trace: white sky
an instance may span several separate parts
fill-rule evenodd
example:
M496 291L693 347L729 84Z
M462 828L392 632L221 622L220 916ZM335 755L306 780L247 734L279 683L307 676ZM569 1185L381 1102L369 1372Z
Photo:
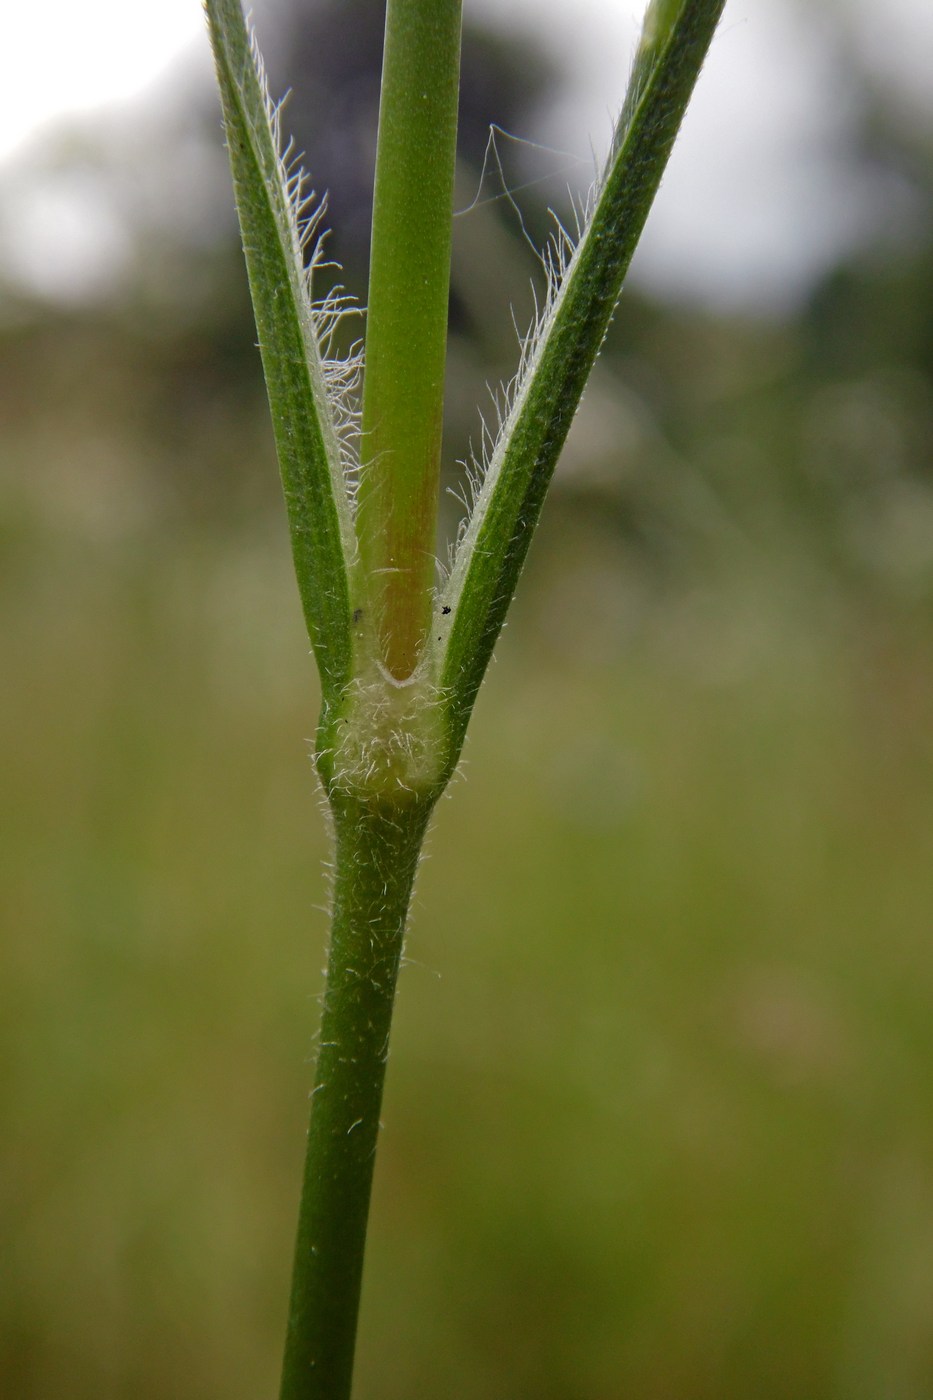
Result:
M199 0L158 0L150 5L133 0L14 0L5 6L0 64L0 160L10 155L32 135L69 114L86 113L135 96L166 72L184 51L203 39L204 21Z
M646 283L731 305L782 305L879 215L865 192L846 184L835 160L854 101L832 41L832 7L847 12L872 59L920 108L933 116L933 0L730 0L632 273ZM79 0L14 0L5 13L0 58L0 167L70 115L101 111L138 95L164 77L178 61L210 71L200 0ZM536 140L585 156L604 145L624 86L643 4L634 0L467 0L464 7L491 25L510 26L518 20L538 32L569 68L572 84ZM262 37L263 0L251 0Z

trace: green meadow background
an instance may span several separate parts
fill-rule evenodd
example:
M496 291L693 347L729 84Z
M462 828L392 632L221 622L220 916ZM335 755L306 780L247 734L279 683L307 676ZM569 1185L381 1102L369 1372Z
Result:
M361 1321L358 1400L932 1400L933 1386L933 283L930 134L884 107L888 158L914 180L925 236L853 254L782 318L705 311L626 292L476 713L460 776L440 806L418 885L393 1037ZM4 813L0 835L0 1395L16 1400L249 1400L275 1394L326 936L326 827L309 760L318 697L291 570L241 265L219 163L217 232L197 238L127 201L138 252L134 279L94 299L51 301L9 283L0 296L0 768ZM473 419L467 405L510 355L508 297L493 316L503 266L523 267L520 233L499 203L461 222L452 308L451 474ZM501 64L501 104L526 99L506 47L475 34L482 72ZM220 158L215 108L204 94L183 134ZM132 175L104 145L77 154L121 190ZM875 115L863 147L878 161Z

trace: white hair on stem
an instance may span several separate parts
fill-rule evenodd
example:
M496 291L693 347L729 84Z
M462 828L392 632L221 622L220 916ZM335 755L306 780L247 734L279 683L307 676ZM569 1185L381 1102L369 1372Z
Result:
M315 279L325 268L340 271L340 263L326 256L325 244L330 230L324 226L328 196L318 196L302 164L303 153L297 151L293 139L283 140L281 115L289 95L288 91L278 102L271 99L265 65L250 17L248 24L250 49L276 153L278 181L285 205L281 211L290 240L293 265L299 271L298 286L305 329L316 355L316 364L309 365L319 393L318 409L330 434L343 481L344 495L352 517L355 510L360 472L361 392L364 363L364 342L360 336L341 354L336 347L338 333L348 318L365 316L365 309L339 284L332 285L323 296L316 296Z
M470 543L481 522L484 508L496 485L516 421L522 409L525 394L536 372L540 355L558 311L573 263L600 195L602 182L597 178L581 201L568 188L573 232L569 231L553 209L547 210L554 224L543 249L534 251L546 277L543 297L532 281L533 310L529 329L523 334L519 331L513 310L512 317L520 347L519 363L513 377L504 384L487 386L492 406L492 426L481 411L479 450L471 449L463 465L464 480L449 492L466 507L454 540L449 547L447 566L444 572L449 579L469 562ZM530 241L511 192L506 188L503 196L518 212L524 239Z

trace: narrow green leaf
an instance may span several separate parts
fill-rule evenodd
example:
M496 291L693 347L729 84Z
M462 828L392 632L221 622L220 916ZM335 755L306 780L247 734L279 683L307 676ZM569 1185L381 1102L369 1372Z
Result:
M354 549L354 533L343 461L345 451L340 426L343 409L329 381L346 373L346 365L327 369L326 339L341 308L334 299L315 308L303 255L305 235L314 233L314 215L302 231L302 173L290 172L280 151L277 117L269 101L260 61L250 39L239 0L205 0L221 96L235 194L291 534L293 555L305 620L321 674L325 707L338 701L351 675L352 647L349 565Z
M526 346L509 407L438 606L435 633L440 644L437 671L448 709L452 761L459 751L474 700L513 595L550 478L619 297L622 284L724 4L724 0L653 0L646 15L640 47L603 179L594 196L592 212L575 249L561 231L550 254L549 277L553 289L547 307Z

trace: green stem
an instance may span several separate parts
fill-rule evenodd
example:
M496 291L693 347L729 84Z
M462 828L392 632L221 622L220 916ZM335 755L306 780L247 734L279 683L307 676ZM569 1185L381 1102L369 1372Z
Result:
M358 518L361 576L372 607L371 625L385 665L400 680L415 670L429 625L435 566L435 541L442 420L459 75L461 0L388 0L375 182L363 400L362 472Z
M346 1400L350 1393L365 1239L393 1001L411 891L432 801L410 798L405 804L333 800L336 834L336 860L331 943L297 1237L281 1393L281 1400Z

